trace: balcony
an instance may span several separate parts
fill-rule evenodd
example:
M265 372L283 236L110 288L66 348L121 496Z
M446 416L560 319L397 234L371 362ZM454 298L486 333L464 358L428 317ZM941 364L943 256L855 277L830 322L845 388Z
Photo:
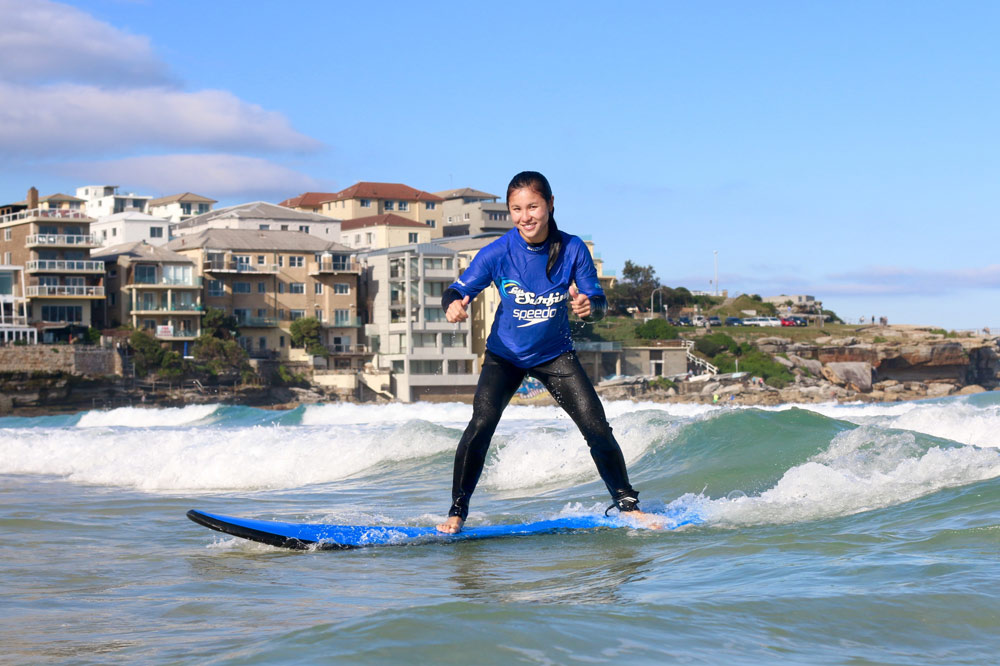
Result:
M26 288L28 298L97 298L103 299L105 296L105 288L102 286L81 286L59 285L50 286L33 285Z
M96 273L103 274L105 271L105 264L103 261L81 260L33 260L26 262L25 266L27 273Z
M149 288L154 289L200 289L203 285L203 278L199 276L195 276L185 280L181 280L162 278L155 282L137 281L131 282L125 285L124 288L141 289Z
M364 325L359 317L349 317L345 318L336 318L332 321L325 321L321 322L321 326L328 328L358 328Z
M323 274L336 274L341 273L360 274L360 265L356 262L343 262L334 261L330 262L310 262L308 274L312 276Z
M32 234L26 237L25 243L26 247L61 247L84 248L96 248L101 246L94 235Z
M275 274L279 272L279 266L276 264L251 264L242 262L230 261L204 261L203 266L203 272L220 273L251 274Z
M237 325L242 328L263 328L278 327L278 318L260 317L248 317L246 318L237 319Z
M36 208L0 216L0 223L4 223L35 218L45 218L91 220L91 218L83 212L78 210L46 209Z
M369 353L368 350L367 345L361 344L357 344L353 345L328 345L327 348L330 353L333 354L347 355L352 354L365 354Z
M158 314L167 313L190 314L204 314L204 306L195 304L176 304L169 307L163 307L155 306L146 308L143 304L139 304L131 309L130 312L136 314Z

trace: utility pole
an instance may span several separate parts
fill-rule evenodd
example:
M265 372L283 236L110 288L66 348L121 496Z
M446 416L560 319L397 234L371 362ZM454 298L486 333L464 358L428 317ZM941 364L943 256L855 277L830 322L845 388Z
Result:
M718 273L718 250L713 251L714 255L714 274L715 292L715 296L719 296Z

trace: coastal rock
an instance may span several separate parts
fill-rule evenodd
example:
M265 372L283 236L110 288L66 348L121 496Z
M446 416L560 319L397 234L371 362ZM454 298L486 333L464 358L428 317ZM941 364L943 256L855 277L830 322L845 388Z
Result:
M874 346L870 344L854 344L852 340L852 345L823 346L816 351L817 360L824 364L854 362L865 362L877 367L879 357Z
M722 385L720 382L709 382L701 389L700 394L703 395L712 395L717 392L718 392Z
M927 385L926 395L931 398L947 396L954 392L955 388L953 385L946 383L936 382Z
M784 366L785 367L790 369L795 367L795 363L789 359L785 358L781 356L774 356L773 359L776 362Z
M849 388L859 392L868 392L872 390L872 364L865 362L834 362L824 365L822 372L824 376L835 385Z
M815 376L820 376L822 372L822 363L816 360L802 358L801 356L789 354L789 360L796 366L805 370L806 370Z
M968 395L978 393L985 392L985 389L981 386L973 384L961 388L957 393L959 395Z

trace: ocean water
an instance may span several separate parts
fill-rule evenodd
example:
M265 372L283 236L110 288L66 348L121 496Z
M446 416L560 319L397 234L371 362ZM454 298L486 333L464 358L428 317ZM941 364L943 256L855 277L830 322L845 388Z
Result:
M449 499L453 451L472 409L462 404L316 405L283 412L228 406L114 410L45 417L0 419L0 663L272 664L350 663L355 664L989 664L1000 656L1000 391L967 397L889 405L817 405L764 409L610 402L606 407L647 510L674 504L696 509L705 522L672 531L627 528L487 541L335 551L286 551L212 532L184 518L190 508L257 518L331 523L432 525L443 518ZM474 501L469 523L494 524L602 511L609 501L575 426L557 408L513 406L504 415Z

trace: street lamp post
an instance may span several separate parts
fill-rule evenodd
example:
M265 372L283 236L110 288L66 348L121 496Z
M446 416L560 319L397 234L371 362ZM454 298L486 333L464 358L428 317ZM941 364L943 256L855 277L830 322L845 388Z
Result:
M715 292L715 296L719 296L718 275L718 250L713 251L714 255L714 272Z
M654 311L654 297L657 291L662 291L665 287L657 287L651 292L650 301L650 313L652 314ZM661 309L663 306L663 298L661 293ZM663 316L666 317L666 311Z

